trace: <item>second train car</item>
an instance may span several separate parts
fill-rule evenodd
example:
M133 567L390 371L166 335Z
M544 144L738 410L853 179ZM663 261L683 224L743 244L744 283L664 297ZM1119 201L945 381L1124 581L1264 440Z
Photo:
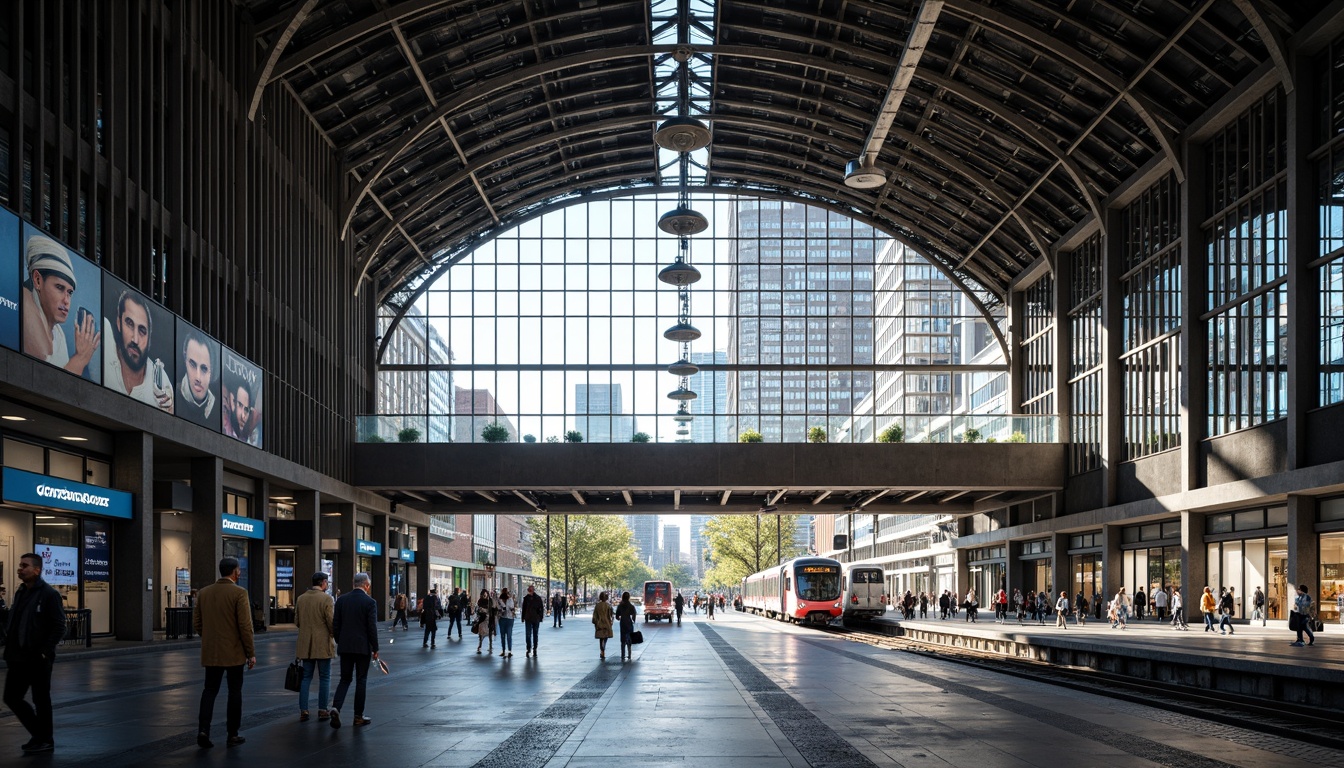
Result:
M742 582L743 605L745 610L779 620L797 623L822 624L829 622L842 615L841 589L842 566L839 561L827 558L806 557L795 559L748 576Z
M888 602L883 568L875 565L847 565L842 581L843 620L847 622L853 620L862 620L880 617L886 613Z

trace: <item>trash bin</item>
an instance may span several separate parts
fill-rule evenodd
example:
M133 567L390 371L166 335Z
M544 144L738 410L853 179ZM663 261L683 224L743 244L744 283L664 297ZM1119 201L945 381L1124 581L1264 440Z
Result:
M194 637L193 628L193 608L166 608L165 634L167 639L190 638Z

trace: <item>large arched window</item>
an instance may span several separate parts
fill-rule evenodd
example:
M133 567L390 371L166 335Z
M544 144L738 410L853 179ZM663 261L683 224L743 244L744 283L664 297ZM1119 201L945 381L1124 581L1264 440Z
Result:
M680 346L662 336L678 319L677 290L658 281L658 271L676 258L679 240L656 229L659 215L678 205L673 198L634 197L579 204L540 216L481 245L429 284L392 330L378 367L378 414L362 423L360 439L481 442L483 430L498 423L497 439L562 440L577 433L587 442L629 442L642 432L652 441L723 442L755 429L768 441L803 441L820 426L829 441L869 441L893 423L902 426L907 439L922 439L955 412L968 410L963 366L978 354L989 362L973 369L992 374L1003 365L985 320L950 280L917 253L849 217L804 203L705 195L690 202L710 220L710 230L690 238L690 261L704 277L691 287L691 321L703 335L691 344L691 361L702 369L687 382L699 396L688 404L692 421L675 419L678 403L666 397L681 381L664 370L680 357ZM379 333L393 326L394 313L384 308Z

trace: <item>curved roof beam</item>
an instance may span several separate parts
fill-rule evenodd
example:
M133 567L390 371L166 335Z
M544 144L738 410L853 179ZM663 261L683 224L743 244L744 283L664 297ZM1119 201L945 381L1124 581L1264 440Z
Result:
M923 0L914 20L885 96L863 147L861 164L865 166L875 166L881 149L901 107L904 98L914 77L921 58L926 49L944 5L944 0Z
M266 87L272 80L272 75L285 49L294 35L317 6L321 0L305 0L293 9L288 21L271 47L254 83L247 116L249 121L254 120Z
M1294 88L1293 72L1288 60L1286 41L1278 29L1270 25L1260 9L1260 3L1255 0L1234 0L1234 3L1254 29L1269 53L1280 76L1285 93L1291 93Z

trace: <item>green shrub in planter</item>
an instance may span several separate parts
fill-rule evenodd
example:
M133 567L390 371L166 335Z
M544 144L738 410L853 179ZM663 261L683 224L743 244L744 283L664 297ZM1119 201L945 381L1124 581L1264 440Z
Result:
M419 442L422 433L419 429L412 427L400 429L397 434L398 441L402 443L414 443Z
M1015 431L1007 438L1007 442L1014 443L1026 443L1027 441L1025 434L1021 431Z
M386 441L383 437L377 434L371 434L365 436L362 441L366 443L385 443Z
M638 432L631 436L630 442L635 443L648 443L651 441L651 437L648 433L642 432Z
M559 438L555 436L550 436L545 439L545 443L552 444L557 444L561 442Z
M903 442L904 436L904 432L903 427L899 424L892 424L880 432L876 440L881 443L898 443Z
M481 438L484 442L491 443L500 443L507 442L509 437L507 427L496 421L483 427L481 434Z
M584 436L580 431L574 430L570 430L565 433L564 437L564 441L568 443L580 443L584 442Z
M809 443L827 443L827 434L825 428L820 426L814 426L809 429L807 435L807 439Z
M975 443L980 442L982 435L979 429L969 428L964 431L963 435L962 442L967 443Z
M537 443L537 438L533 435L527 434L522 437L523 443Z
M754 429L748 429L739 434L739 443L764 443L764 436L758 431Z

